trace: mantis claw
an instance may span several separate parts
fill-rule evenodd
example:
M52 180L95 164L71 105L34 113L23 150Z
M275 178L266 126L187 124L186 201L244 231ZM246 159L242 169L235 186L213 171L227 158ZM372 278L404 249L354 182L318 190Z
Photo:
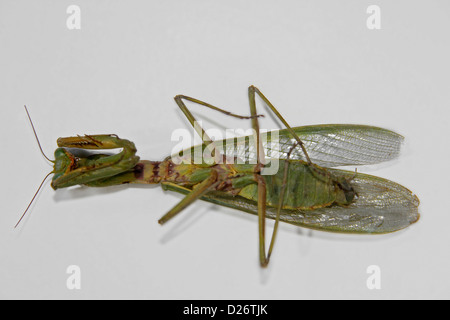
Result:
M83 136L69 137L60 138L56 141L59 147L55 152L55 158L54 175L51 186L55 189L80 184L88 184L95 181L112 177L130 170L139 162L139 157L135 155L137 150L133 142L124 139L120 139L117 135L87 135ZM112 155L106 154L89 154L81 156L73 153L65 148L97 150L122 148L121 152ZM101 187L101 184L96 185Z

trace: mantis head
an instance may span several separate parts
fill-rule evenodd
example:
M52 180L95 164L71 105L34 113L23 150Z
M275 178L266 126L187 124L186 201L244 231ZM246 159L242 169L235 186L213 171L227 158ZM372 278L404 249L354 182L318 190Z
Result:
M116 135L89 135L73 137L59 138L57 141L58 147L55 151L55 160L49 159L43 151L38 138L32 121L26 106L24 106L29 119L37 142L42 154L46 159L54 164L53 170L45 176L21 217L13 228L17 227L23 218L49 175L54 174L51 185L53 189L62 188L80 184L99 186L107 185L113 183L117 184L123 181L123 175L130 173L139 161L139 157L135 155L136 151L134 143L125 139L121 139ZM121 147L122 151L116 154L94 153L86 150L116 149Z
M139 161L139 157L135 155L136 151L134 143L125 139L121 139L116 135L86 135L83 136L59 138L57 141L58 147L55 151L54 174L51 185L53 189L63 188L75 185L96 183L100 180L104 180L128 171L132 170ZM122 147L122 151L116 154L96 153L87 151L92 150L117 149Z

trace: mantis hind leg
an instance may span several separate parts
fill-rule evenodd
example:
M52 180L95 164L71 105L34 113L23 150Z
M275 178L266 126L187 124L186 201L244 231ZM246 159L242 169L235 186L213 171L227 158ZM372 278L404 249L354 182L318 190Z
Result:
M268 265L273 248L278 228L280 214L283 204L287 181L287 177L289 162L286 163L279 203L276 219L267 256L265 250L265 229L266 207L266 186L264 178L261 175L261 170L264 166L265 160L265 153L261 142L259 125L255 99L257 93L260 97L285 126L297 142L294 145L288 155L288 160L291 153L298 145L301 147L307 162L311 165L311 161L305 148L302 141L269 100L264 96L258 88L251 86L248 89L249 102L251 115L249 117L236 115L207 103L193 98L181 95L175 97L175 101L202 139L203 143L209 143L213 148L213 156L218 151L213 142L202 128L198 125L196 120L183 102L184 99L223 113L232 116L242 119L251 119L252 123L252 127L256 133L257 157L257 164L255 167L255 176L258 186L258 218L259 240L259 248L260 264L264 267Z
M289 159L293 151L297 146L297 143L295 143L288 152L287 157L284 161L285 161L284 171L283 175L283 179L281 188L277 210L274 227L273 229L273 233L268 252L267 257L267 264L269 260L273 249L276 236L280 219L280 216L281 210L283 206L285 195L287 184L289 165L290 164Z
M296 147L300 145L308 162L311 163L311 162L302 142L282 116L267 98L254 86L250 86L248 89L249 101L250 109L252 116L257 115L256 109L255 94L257 93L286 127L297 141L292 147L288 153L287 158L285 162L283 180L279 200L276 217L268 252L266 256L265 249L266 195L266 186L265 181L261 175L257 173L256 177L258 184L258 217L259 239L259 249L260 263L262 267L266 267L268 265L273 250L279 223L281 210L283 206L284 199L288 176L289 160L291 154ZM260 139L259 125L257 117L252 117L252 127L256 132L257 154L257 171L265 165L262 162L265 156Z
M302 141L291 127L274 106L263 94L258 88L252 85L248 88L250 103L250 107L252 110L252 105L253 103L253 108L255 108L255 94L258 94L260 97L276 116L283 124L297 142L297 143L301 148L305 156L307 162L310 164L312 163L306 150Z

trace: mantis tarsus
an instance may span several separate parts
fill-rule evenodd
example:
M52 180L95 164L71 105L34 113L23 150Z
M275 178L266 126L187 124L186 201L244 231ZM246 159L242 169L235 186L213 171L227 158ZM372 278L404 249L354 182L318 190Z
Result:
M183 151L178 155L182 157L209 148L213 159L212 163L193 163L192 158L187 162L176 163L173 156L161 161L140 160L133 142L120 138L116 135L92 135L58 138L54 162L53 176L51 187L56 189L79 185L102 187L127 183L150 184L160 183L164 189L182 193L186 196L159 220L160 225L165 223L197 199L203 200L258 215L259 235L259 258L261 266L267 266L272 252L279 221L318 230L349 233L387 233L402 229L419 220L418 198L404 187L394 182L374 176L332 168L337 166L370 164L390 160L398 156L403 137L391 131L377 127L358 125L322 125L298 127L291 127L267 98L253 85L248 90L250 116L237 115L197 99L181 95L175 96L175 101L202 139L203 144ZM242 119L250 119L255 133L254 145L249 145L250 137L245 137L244 143L229 140L213 141L198 123L185 104L184 100ZM267 143L268 133L261 134L255 100L257 94L286 128L277 132L276 150ZM268 157L280 159L278 171L270 175L262 175ZM266 217L276 219L268 251L266 253L265 224ZM241 157L254 159L256 163L226 163L230 157L234 159ZM109 149L122 148L118 154L92 153L88 150ZM78 154L74 149L84 149L84 154ZM231 142L232 149L223 146Z

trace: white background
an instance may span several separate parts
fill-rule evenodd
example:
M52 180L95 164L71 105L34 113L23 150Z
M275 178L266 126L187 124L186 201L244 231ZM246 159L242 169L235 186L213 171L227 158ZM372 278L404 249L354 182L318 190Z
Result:
M76 299L107 298L191 299L348 299L449 298L449 230L450 225L448 163L450 22L448 15L450 5L445 1L282 1L71 1L0 1L0 136L2 169L0 227L0 298ZM44 176L53 169L41 155L22 105L28 106L43 148L52 159L57 137L81 134L114 133L135 142L141 159L162 160L178 142L171 140L172 131L190 127L172 99L177 94L187 94L240 114L248 114L247 86L253 84L259 87L293 126L323 123L353 123L375 125L394 130L407 137L402 156L395 162L357 170L392 179L410 188L420 199L421 220L410 228L394 234L379 236L336 235L282 225L269 268L263 271L258 264L257 217L199 201L162 228L156 221L181 199L181 195L163 191L158 187L141 188L125 186L101 189L75 187L54 192L47 181L20 227L12 229ZM250 124L192 106L195 115L210 118L209 127L248 128ZM73 3L81 7L81 31L66 28L67 7ZM374 3L381 7L381 30L368 30L366 7ZM74 264L81 268L81 290L68 290L66 268ZM381 290L368 290L366 268L374 264L381 268ZM262 125L272 129L276 124L268 117Z

